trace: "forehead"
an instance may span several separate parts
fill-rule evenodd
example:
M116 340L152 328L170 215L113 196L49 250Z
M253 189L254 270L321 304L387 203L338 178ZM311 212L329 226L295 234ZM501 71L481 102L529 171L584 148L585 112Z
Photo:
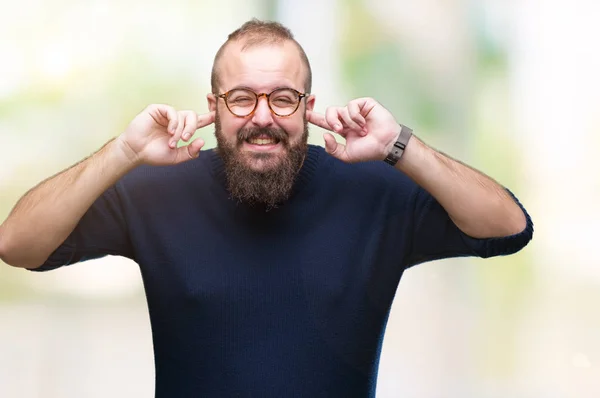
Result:
M258 92L268 92L279 87L290 87L302 92L304 88L305 70L300 54L295 44L289 41L280 43L255 45L243 50L243 43L235 42L231 43L227 46L219 63L219 74L222 91L227 91L237 87L248 87Z

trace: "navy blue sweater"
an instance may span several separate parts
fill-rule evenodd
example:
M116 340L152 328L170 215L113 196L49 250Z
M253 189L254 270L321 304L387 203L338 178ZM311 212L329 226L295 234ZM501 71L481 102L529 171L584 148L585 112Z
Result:
M326 154L321 147L311 146L290 200L272 211L249 207L231 200L225 188L224 165L214 151L203 151L199 159L168 167L141 167L129 173L100 197L82 219L75 230L38 271L109 254L126 256L139 263L149 307L155 356L157 397L374 397L378 363L387 318L400 278L407 267L421 262L455 256L493 256L513 253L524 247L532 237L533 227L528 215L525 231L505 238L473 239L459 231L439 204L429 194L384 161L347 165Z

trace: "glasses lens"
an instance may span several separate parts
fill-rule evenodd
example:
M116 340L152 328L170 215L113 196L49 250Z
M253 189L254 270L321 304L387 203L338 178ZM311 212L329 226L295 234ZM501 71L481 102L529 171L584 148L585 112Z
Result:
M246 116L250 114L255 108L257 99L255 94L251 91L243 89L236 89L231 91L230 91L226 98L228 109L234 114L238 116Z
M298 107L300 98L297 92L293 90L289 89L279 89L272 92L269 98L271 107L274 112L275 113L280 116L286 116L290 115L295 112Z

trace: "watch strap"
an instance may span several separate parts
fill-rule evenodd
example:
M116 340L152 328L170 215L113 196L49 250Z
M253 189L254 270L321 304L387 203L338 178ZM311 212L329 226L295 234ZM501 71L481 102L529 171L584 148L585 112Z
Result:
M391 151L384 160L387 163L393 166L395 166L398 161L404 152L404 151L413 132L409 127L400 124L401 129L400 134Z

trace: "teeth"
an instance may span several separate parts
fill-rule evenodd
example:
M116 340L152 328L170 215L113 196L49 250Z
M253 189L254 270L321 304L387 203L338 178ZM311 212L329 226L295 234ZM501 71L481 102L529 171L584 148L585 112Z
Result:
M248 142L251 144L257 145L261 145L274 144L275 143L273 139L266 139L257 138L253 139L250 139Z

